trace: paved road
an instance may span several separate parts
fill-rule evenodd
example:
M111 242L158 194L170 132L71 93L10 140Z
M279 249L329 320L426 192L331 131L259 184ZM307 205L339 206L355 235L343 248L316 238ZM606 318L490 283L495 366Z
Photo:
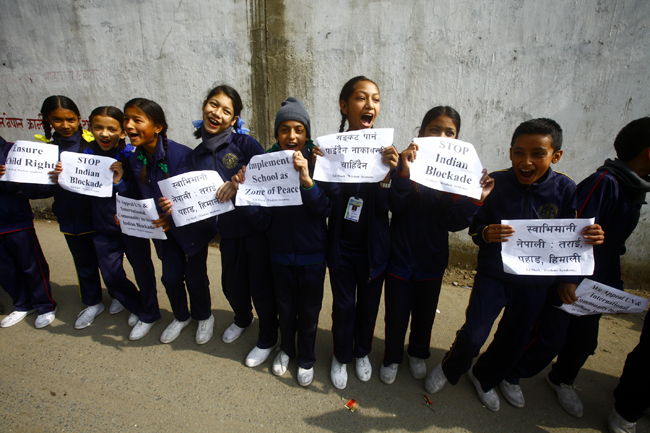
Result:
M37 231L51 268L54 295L59 305L57 319L50 327L40 330L34 328L34 315L14 327L0 330L0 432L93 432L114 431L153 432L164 431L213 432L290 431L373 432L377 431L428 432L583 432L606 431L606 417L613 403L611 392L617 383L626 354L637 344L642 322L642 316L605 318L601 323L601 345L579 377L579 393L585 405L585 416L581 419L572 418L561 409L542 376L522 381L527 403L524 409L513 408L503 398L500 412L492 413L481 405L471 384L464 377L456 387L447 385L439 394L431 397L434 403L431 410L423 404L423 382L413 379L404 363L393 386L384 385L378 378L384 343L383 303L378 320L371 361L375 370L370 381L364 384L357 379L351 365L348 386L344 391L335 390L328 379L332 353L331 322L331 297L327 281L318 337L314 384L305 389L297 385L295 360L284 377L278 378L269 373L271 360L254 369L244 367L243 360L256 341L256 327L248 330L234 344L224 345L220 337L233 318L221 290L219 250L211 248L208 260L212 285L213 311L216 319L215 336L207 345L198 346L194 343L195 323L186 328L177 340L167 346L159 343L158 338L172 317L168 301L160 283L159 298L163 317L148 336L137 342L128 342L127 311L111 317L106 310L87 330L74 330L74 321L82 307L71 257L56 223L37 220ZM432 355L427 363L430 370L439 362L462 322L470 290L444 285L432 342ZM358 400L360 408L352 413L343 406L348 399ZM639 424L638 432L650 431L650 421L645 417ZM0 301L8 308L12 304L5 292L0 292ZM159 262L155 260L158 277L161 273ZM110 300L106 292L104 302L108 307Z

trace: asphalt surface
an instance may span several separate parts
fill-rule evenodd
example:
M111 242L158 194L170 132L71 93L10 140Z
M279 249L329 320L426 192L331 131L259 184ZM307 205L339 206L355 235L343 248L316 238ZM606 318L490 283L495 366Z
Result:
M296 381L297 365L293 360L283 378L270 373L275 351L263 365L250 369L242 363L256 341L256 323L232 344L222 343L221 336L234 317L221 291L219 250L211 247L208 260L215 328L213 340L201 346L195 344L196 321L189 325L173 343L161 344L158 337L173 318L162 284L158 283L162 319L142 341L129 342L128 311L109 316L110 296L104 292L105 311L85 330L74 330L77 314L83 309L71 257L57 223L38 220L35 226L50 267L54 296L59 305L56 321L45 329L34 329L34 314L15 326L0 331L0 432L161 432L212 432L293 431L348 432L607 432L606 420L613 403L612 391L617 383L627 354L638 342L643 315L608 317L601 320L600 346L580 374L577 384L585 409L583 419L572 418L557 403L555 392L546 384L544 375L522 381L527 406L518 410L501 398L501 410L495 414L482 406L470 381L463 377L457 386L446 385L440 393L431 396L432 406L424 405L424 381L413 379L405 361L393 385L387 386L378 379L384 345L384 305L380 309L370 361L374 367L372 379L364 384L356 378L353 364L348 366L349 380L346 390L336 390L328 380L332 354L331 321L331 294L327 280L318 333L314 384L304 389ZM442 358L464 320L464 311L471 291L459 286L444 285L433 333L428 370L432 369ZM0 298L7 315L11 310L11 298L2 290ZM646 416L639 423L637 432L650 431L650 422ZM360 407L353 413L343 406L350 399L355 399ZM160 262L154 258L158 279L161 275Z

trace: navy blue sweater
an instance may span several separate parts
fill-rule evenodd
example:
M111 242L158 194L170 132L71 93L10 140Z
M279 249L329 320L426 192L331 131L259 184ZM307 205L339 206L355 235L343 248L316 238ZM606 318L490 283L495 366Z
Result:
M579 218L595 218L595 223L600 224L605 232L605 242L594 247L595 270L593 275L587 278L623 290L623 283L621 279L620 256L626 252L625 243L637 225L642 204L634 205L628 193L611 173L604 171L599 171L584 179L578 186Z
M544 176L531 185L524 185L519 182L512 168L490 174L495 182L495 187L486 199L474 219L469 230L473 240L479 247L477 271L487 276L507 282L524 286L541 287L550 285L555 281L555 276L527 276L504 273L501 255L501 243L489 243L485 241L483 234L484 229L490 224L501 224L501 220L520 219L539 219L576 218L576 186L574 181L565 175L555 172L550 168ZM562 277L563 281L576 281L573 277Z
M33 215L28 196L22 189L29 186L10 182L0 181L0 234L27 229L33 227ZM8 143L0 136L0 165L4 165L8 153L13 143Z
M140 177L144 162L138 157L144 152L140 147L135 150L130 159L130 167L133 174L134 182L138 185L143 199L153 198L159 213L163 213L159 205L159 199L162 195L158 183L159 181L184 173L181 169L181 164L184 158L190 153L192 149L168 139L167 153L165 152L161 136L159 136L154 153L152 167L147 167L147 175L144 185ZM207 245L217 232L214 219L208 219L180 227L175 226L172 218L169 218L171 233L187 255L191 256ZM169 173L164 172L159 165L164 159ZM160 240L154 240L155 244L160 253Z
M233 176L256 155L265 153L263 149L255 139L248 135L243 134L231 133L225 142L213 152L204 147L202 142L186 156L182 169L184 172L198 170L216 170L224 182L230 181ZM246 206L244 207L237 207L232 211L219 215L217 221L218 230L222 238L236 238L262 232L267 227L259 227L249 216L256 211L256 207ZM235 199L233 196L233 205Z
M391 250L388 272L392 275L404 280L414 277L417 281L441 278L448 264L449 252L448 233L463 230L469 227L475 215L481 207L466 197L442 192L420 185L416 185L409 179L397 175L393 181L392 190Z

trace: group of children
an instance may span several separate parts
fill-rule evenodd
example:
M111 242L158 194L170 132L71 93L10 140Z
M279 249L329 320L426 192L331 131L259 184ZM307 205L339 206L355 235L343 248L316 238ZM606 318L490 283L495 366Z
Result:
M160 316L149 240L122 235L116 215L115 194L156 201L160 218L152 222L166 232L167 240L153 240L163 271L162 280L175 317L160 336L161 343L172 343L193 318L198 321L196 344L206 344L214 334L207 261L208 242L219 232L223 291L234 312L234 321L223 334L223 342L232 343L254 320L253 305L259 320L258 341L244 362L251 368L264 363L281 337L280 350L272 364L272 374L284 375L291 359L297 358L299 385L312 383L316 336L327 266L331 280L334 353L329 377L336 388L345 389L348 380L347 365L354 360L357 378L367 382L372 375L369 355L382 291L385 281L385 353L379 376L383 383L393 384L403 357L405 336L411 322L407 355L412 376L424 380L427 392L438 393L447 381L455 385L466 372L486 408L499 411L498 385L507 401L518 407L525 405L519 379L537 374L559 354L548 379L564 408L574 416L582 416L582 407L572 382L597 343L598 316L572 317L553 306L573 302L580 276L550 277L512 275L504 272L500 248L515 232L501 220L521 219L595 217L596 222L581 233L586 243L594 245L596 270L591 279L621 289L619 260L626 240L636 225L646 192L650 190L650 118L635 119L618 134L614 145L618 155L577 186L569 177L550 169L562 156L562 130L555 121L543 118L523 122L514 132L510 146L511 168L490 174L483 170L480 200L434 190L410 181L410 165L417 157L419 146L413 142L400 155L392 145L382 151L382 160L389 172L379 183L314 182L313 169L322 153L312 140L310 117L301 101L288 97L276 114L274 129L276 141L266 152L293 150L293 167L299 174L302 205L281 207L236 206L233 211L178 228L170 216L173 203L161 193L157 181L195 170L216 170L224 182L215 195L220 202L234 201L239 185L246 182L246 164L265 149L243 129L241 99L234 89L224 84L210 90L202 105L202 121L195 122L198 145L193 150L168 138L164 110L153 101L137 97L126 103L123 111L115 107L98 107L89 115L90 135L80 127L81 116L74 102L63 96L47 97L41 109L46 141L58 145L60 150L113 157L113 197L103 198L75 194L60 187L0 182L0 284L13 298L15 309L0 325L7 328L37 310L36 328L50 325L56 314L47 265L35 233L28 199L54 196L53 209L73 257L85 310L81 311L74 327L84 329L104 310L99 271L113 300L109 310L112 315L128 309L131 341L145 337ZM464 323L446 357L427 375L425 360L429 358L432 327L449 254L448 233L467 229L479 248L477 272ZM380 91L372 80L361 76L349 80L340 92L341 131L372 128L380 111ZM452 107L438 106L425 114L418 136L458 138L461 118ZM504 313L492 343L474 363L501 309ZM626 411L617 402L616 415L629 424L639 411ZM128 279L123 268L124 255L133 267L137 286ZM0 164L4 162L11 144L1 141ZM62 169L61 162L51 174L55 182Z

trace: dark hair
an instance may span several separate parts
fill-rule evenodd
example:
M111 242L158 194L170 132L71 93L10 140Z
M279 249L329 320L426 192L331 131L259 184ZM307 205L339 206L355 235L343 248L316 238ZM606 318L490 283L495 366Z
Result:
M370 82L374 84L378 87L375 82L364 76L356 76L345 83L340 93L339 102L344 101L347 103L354 92L357 84L362 81L366 81ZM342 118L339 132L344 132L345 124L347 120L347 116L341 111Z
M211 98L221 93L225 95L230 98L233 104L234 116L232 117L239 117L243 108L243 103L241 98L239 94L235 89L230 86L225 84L222 84L209 91L209 92L204 101L203 108L207 102ZM202 138L200 128L194 132L194 136L198 139Z
M448 106L436 106L427 112L424 117L421 124L420 130L420 134L423 135L426 128L433 120L443 115L447 116L451 119L454 124L456 128L456 137L460 134L461 120L460 114L453 108Z
M124 112L131 107L135 107L142 111L154 124L162 126L162 129L159 135L162 137L162 142L165 155L162 162L164 165L166 156L168 144L166 135L168 127L164 111L158 103L144 98L134 98L127 102L124 107ZM144 164L139 175L143 185L146 184L147 173L146 166Z
M624 162L628 162L635 158L642 151L650 147L650 117L644 117L632 121L622 128L615 139L614 146L618 158Z
M93 117L98 116L105 116L110 117L117 121L122 129L123 130L124 113L119 108L112 106L102 106L94 109L89 116L89 121L92 130ZM85 140L82 140L82 145L79 152L83 152L87 148L91 148L95 154L102 149L95 140L85 145L84 146ZM122 150L127 146L124 138L121 138L117 147L118 152Z
M558 123L551 119L545 118L539 118L526 121L520 124L514 131L511 142L511 146L512 148L517 138L522 135L534 134L545 135L550 135L552 140L552 147L555 153L556 152L562 149L562 129Z
M43 127L45 133L45 137L49 140L52 136L51 130L52 128L51 124L47 120L47 118L51 112L59 108L67 109L73 111L80 119L81 117L80 112L76 104L68 97L60 95L54 95L45 99L41 108L41 112Z

